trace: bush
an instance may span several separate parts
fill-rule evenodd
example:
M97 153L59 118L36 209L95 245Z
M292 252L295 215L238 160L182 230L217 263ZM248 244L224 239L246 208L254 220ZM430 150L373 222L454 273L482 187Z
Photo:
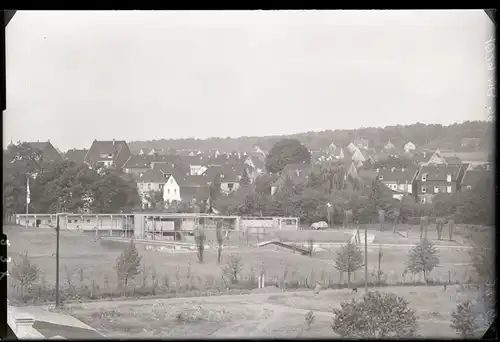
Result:
M19 263L17 263L12 259L14 265L11 270L10 275L15 281L17 281L21 289L21 296L24 297L27 291L31 291L33 284L39 279L40 269L36 265L31 263L28 257L27 251L21 259Z
M455 329L458 335L462 338L469 338L473 337L475 329L476 329L472 307L472 303L469 301L465 301L465 302L458 304L455 312L452 313L452 322L451 327Z
M342 303L340 309L334 309L334 321L332 327L334 331L343 337L352 338L383 338L392 337L401 338L414 337L418 329L417 320L414 311L408 307L408 302L402 298L390 293L383 293L376 291L365 294L362 300L357 302L354 300Z

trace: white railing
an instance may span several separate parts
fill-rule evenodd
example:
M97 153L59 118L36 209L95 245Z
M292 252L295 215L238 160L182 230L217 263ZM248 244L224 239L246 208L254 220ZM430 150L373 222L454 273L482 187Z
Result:
M8 323L10 327L18 339L45 339L45 336L32 327L35 322L34 318L30 315L26 313L21 312L16 309L12 307L8 307Z

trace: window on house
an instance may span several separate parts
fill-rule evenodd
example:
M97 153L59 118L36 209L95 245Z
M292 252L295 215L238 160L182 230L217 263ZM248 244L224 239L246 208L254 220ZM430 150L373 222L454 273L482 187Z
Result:
M379 176L379 180L383 180L383 176Z
M422 186L421 188L421 192L424 193L426 193L426 186Z
M422 177L422 181L425 182L426 180L427 175L425 173Z
M177 189L172 189L174 190L174 194L178 193L177 192Z
M87 219L87 223L90 223L90 219Z
M151 183L148 183L147 186L148 190L152 189L151 188Z
M72 223L72 220L68 219L68 223Z
M451 193L452 191L452 187L451 186L447 186L447 193Z
M434 193L439 193L439 187L438 186L434 186Z
M167 194L170 194L170 189L167 189Z
M448 174L446 180L448 181L446 182L451 182L451 174Z
M234 185L233 183L228 183L228 185L227 185L229 190L232 190Z

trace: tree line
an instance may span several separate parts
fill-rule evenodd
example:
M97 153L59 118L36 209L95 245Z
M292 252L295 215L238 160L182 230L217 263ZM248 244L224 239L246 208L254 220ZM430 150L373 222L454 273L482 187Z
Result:
M420 123L409 125L401 125L381 127L373 127L344 130L326 130L319 132L310 132L287 135L258 137L254 136L247 136L235 138L219 138L215 137L204 139L187 138L183 139L165 139L129 142L130 149L137 152L142 148L158 148L179 150L186 149L197 149L203 151L213 150L226 151L250 151L257 145L264 150L269 150L278 141L284 139L297 139L308 148L313 150L327 148L332 142L338 145L344 145L356 139L362 138L367 140L370 146L376 148L383 148L389 139L396 146L402 147L404 143L411 141L419 147L436 148L449 148L460 149L462 137L473 137L480 138L480 149L485 150L491 150L494 136L493 131L494 127L493 123L482 121L467 121L462 123L445 126L436 124L429 125Z
M110 213L129 212L135 208L140 208L140 200L135 181L124 174L120 170L91 168L84 164L78 164L66 160L59 162L44 160L41 150L33 149L28 143L10 144L3 154L4 176L3 184L4 196L4 215L26 213L26 201L27 181L29 177L30 200L29 213L53 213L62 211L71 212Z

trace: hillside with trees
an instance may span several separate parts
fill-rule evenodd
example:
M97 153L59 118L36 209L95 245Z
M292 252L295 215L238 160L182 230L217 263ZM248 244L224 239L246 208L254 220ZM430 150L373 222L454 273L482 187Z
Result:
M462 138L480 138L479 148L485 152L492 148L494 124L486 121L467 121L446 126L435 124L430 125L419 123L404 126L400 125L381 127L373 127L344 130L326 130L318 132L308 132L289 135L263 136L265 137L247 136L235 138L219 138L197 139L193 138L179 139L165 139L142 141L133 141L128 143L132 152L137 152L142 148L158 148L179 150L188 149L197 149L202 151L217 150L226 152L237 151L251 151L257 145L264 150L270 150L275 143L283 139L296 139L311 150L323 149L329 146L332 142L337 145L345 145L356 139L366 139L372 148L382 148L389 140L397 147L402 147L404 143L411 141L419 147L435 149L435 148L460 150Z

